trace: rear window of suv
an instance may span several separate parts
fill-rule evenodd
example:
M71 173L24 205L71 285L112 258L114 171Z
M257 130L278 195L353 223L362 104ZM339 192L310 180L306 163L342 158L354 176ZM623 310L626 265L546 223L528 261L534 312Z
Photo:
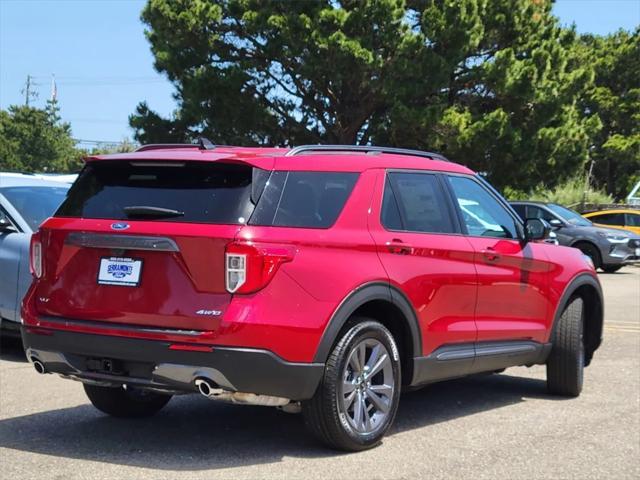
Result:
M123 220L146 219L162 221L223 224L245 224L317 228L327 228L334 223L353 187L357 178L357 173L265 171L248 165L202 162L125 162L106 161L88 164L70 190L66 200L56 212L56 216Z
M137 219L126 210L132 207L147 207L179 211L181 215L145 216L156 221L170 221L202 223L240 224L245 222L253 211L252 184L256 174L251 166L230 164L213 164L204 162L160 163L108 162L104 161L87 165L69 191L67 198L57 211L55 216L108 219Z

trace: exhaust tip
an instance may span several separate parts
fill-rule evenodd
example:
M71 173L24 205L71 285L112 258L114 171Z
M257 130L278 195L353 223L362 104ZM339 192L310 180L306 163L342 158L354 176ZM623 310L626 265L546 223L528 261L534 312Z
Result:
M209 380L202 378L198 378L195 382L196 387L197 387L199 392L204 396L208 397L211 393L213 389L213 385L211 384Z
M37 373L42 374L44 374L46 371L44 364L34 357L32 357L31 360Z

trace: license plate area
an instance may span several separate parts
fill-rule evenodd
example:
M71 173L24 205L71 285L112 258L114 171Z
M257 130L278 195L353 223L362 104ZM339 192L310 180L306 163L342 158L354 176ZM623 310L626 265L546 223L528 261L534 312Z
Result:
M100 260L97 283L103 285L111 285L133 287L139 286L143 260L125 257L102 257Z

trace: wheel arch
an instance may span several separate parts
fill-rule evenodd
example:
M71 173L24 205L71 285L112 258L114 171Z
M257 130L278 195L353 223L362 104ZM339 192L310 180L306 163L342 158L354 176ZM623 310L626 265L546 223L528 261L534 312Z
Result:
M580 247L582 245L587 245L594 248L597 255L597 260L599 261L599 266L598 264L595 265L596 269L600 267L604 261L604 257L603 252L597 243L596 243L590 239L586 238L580 238L571 243L569 247L576 248L582 250ZM598 262L594 261L594 263L598 263Z
M554 321L550 341L554 337L559 318L572 298L579 296L584 301L584 316L585 322L584 326L585 356L585 366L589 365L594 353L601 346L602 339L604 315L604 306L602 290L599 281L592 275L587 273L583 273L574 278L565 289L556 308L554 316Z
M320 341L313 362L325 363L335 344L341 336L344 330L350 327L349 320L356 316L365 316L378 321L392 332L400 350L403 382L410 381L413 375L413 358L422 354L422 346L421 333L415 312L410 302L400 290L385 282L375 282L360 286L347 295L333 314L327 325Z
M597 250L599 254L601 254L600 249L600 248L595 242L590 239L586 238L578 238L573 241L569 246L573 248L579 248L579 245L584 244L586 244L593 247Z

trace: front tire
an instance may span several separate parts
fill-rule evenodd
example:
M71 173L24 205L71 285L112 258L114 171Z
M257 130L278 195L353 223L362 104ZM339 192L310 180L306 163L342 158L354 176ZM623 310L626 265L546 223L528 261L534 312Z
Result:
M623 266L610 265L608 266L603 266L601 267L604 272L607 273L614 273L621 269L622 267Z
M595 269L596 270L602 266L602 258L600 252L596 246L590 243L579 243L576 247L581 250L583 254L587 256L591 259Z
M306 425L316 437L330 447L347 451L360 451L377 446L393 422L398 408L401 385L401 370L398 349L391 333L380 323L366 317L359 317L352 320L355 325L348 329L338 341L327 360L322 381L313 398L302 405Z
M87 384L83 384L86 394L93 405L99 410L111 416L123 418L135 418L148 417L154 415L166 405L171 398L171 395L166 395L146 390L129 387L125 389L124 387L106 387Z
M583 335L584 330L583 307L583 300L579 297L574 297L567 306L559 319L554 332L552 342L552 349L547 360L547 385L550 393L564 396L577 397L581 392L583 385L585 354Z

